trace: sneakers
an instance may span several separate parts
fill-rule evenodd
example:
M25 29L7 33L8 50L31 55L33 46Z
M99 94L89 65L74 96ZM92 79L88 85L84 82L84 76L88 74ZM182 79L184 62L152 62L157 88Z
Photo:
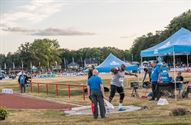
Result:
M125 109L123 107L122 103L119 103L118 110L119 111L125 111Z
M125 111L127 109L121 108L119 108L118 111Z

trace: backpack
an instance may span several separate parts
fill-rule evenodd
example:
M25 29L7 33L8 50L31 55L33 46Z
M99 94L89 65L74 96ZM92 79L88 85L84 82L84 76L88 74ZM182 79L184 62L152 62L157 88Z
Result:
M20 81L20 84L25 84L25 77L26 76L22 75L20 77L19 83Z

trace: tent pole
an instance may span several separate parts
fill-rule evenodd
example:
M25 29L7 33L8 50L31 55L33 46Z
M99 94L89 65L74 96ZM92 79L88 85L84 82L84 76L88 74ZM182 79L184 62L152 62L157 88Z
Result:
M141 66L140 71L142 79L143 78L142 74L143 75L142 71L143 69L142 70L143 66L143 62L142 64L143 60L143 57L141 57Z
M188 56L188 52L187 54L187 71L189 67Z
M176 75L176 69L175 71L176 63L175 56L175 52L173 50L173 59L174 71L174 78L175 84L174 82L175 86L175 101L177 101L176 88L176 77L175 79Z
M141 68L140 69L140 73L142 73L142 69L143 67L142 63L143 61L143 57L141 57L141 66L140 64Z

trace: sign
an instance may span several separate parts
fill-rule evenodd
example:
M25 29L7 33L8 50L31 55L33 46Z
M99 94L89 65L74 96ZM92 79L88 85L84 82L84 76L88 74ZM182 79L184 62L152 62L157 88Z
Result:
M109 64L112 65L121 65L117 62L113 61Z
M9 94L13 94L13 89L9 89L5 88L6 89L2 89L2 93Z
M163 99L161 97L157 103L157 105L168 105L169 104L167 100L168 99Z

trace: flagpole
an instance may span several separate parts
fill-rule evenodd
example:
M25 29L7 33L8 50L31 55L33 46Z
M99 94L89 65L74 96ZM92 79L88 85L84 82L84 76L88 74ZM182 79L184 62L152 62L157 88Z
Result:
M23 61L21 61L22 67L22 71L23 69Z

